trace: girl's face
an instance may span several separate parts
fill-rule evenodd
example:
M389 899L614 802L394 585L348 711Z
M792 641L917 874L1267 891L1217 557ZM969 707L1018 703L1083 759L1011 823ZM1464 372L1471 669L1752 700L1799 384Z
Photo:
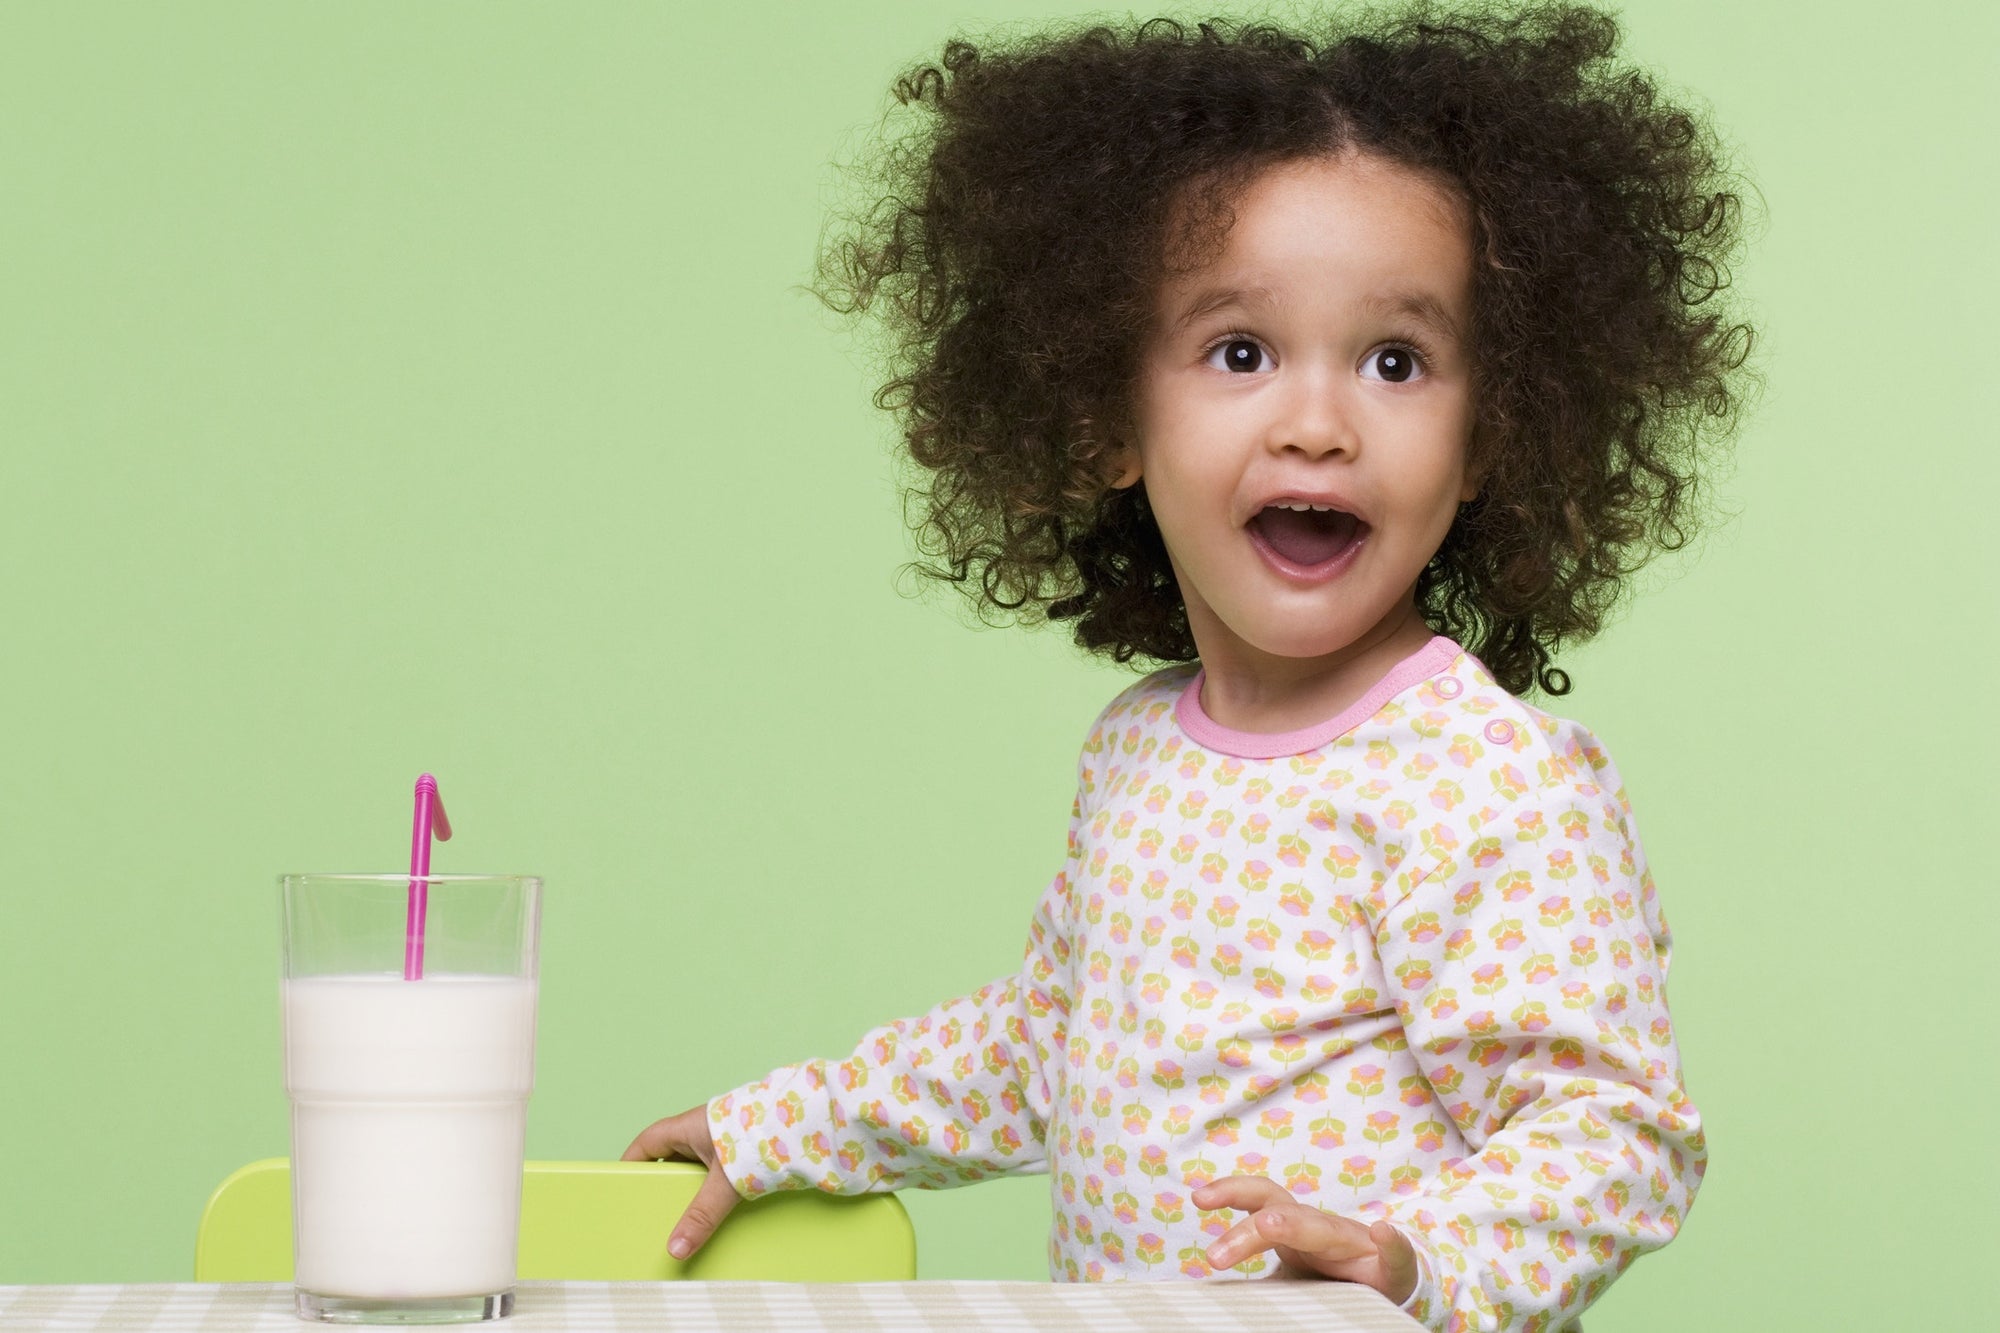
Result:
M1118 486L1143 480L1186 604L1198 651L1209 671L1291 679L1316 663L1332 669L1384 645L1419 646L1429 633L1414 608L1415 581L1444 539L1459 504L1477 493L1465 459L1475 409L1465 341L1471 317L1470 227L1463 206L1421 174L1378 157L1353 153L1284 164L1256 178L1238 203L1225 250L1206 269L1165 284L1144 356L1137 404L1138 448Z

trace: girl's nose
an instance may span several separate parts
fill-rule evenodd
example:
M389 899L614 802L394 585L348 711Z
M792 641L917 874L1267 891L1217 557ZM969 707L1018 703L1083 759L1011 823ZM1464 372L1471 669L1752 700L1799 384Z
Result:
M1269 433L1270 446L1277 452L1294 452L1313 459L1329 455L1358 453L1360 441L1349 399L1335 371L1314 369L1299 375L1284 396Z

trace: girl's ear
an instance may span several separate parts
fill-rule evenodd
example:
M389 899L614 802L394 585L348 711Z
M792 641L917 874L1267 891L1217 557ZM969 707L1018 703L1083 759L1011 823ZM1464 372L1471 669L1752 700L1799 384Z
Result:
M1141 480L1142 470L1138 451L1130 445L1121 445L1111 456L1112 464L1116 471L1109 484L1113 489L1127 489Z

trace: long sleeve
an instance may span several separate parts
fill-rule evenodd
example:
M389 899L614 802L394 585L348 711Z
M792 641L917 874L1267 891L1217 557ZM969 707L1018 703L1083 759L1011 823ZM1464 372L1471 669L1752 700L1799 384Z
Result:
M1377 944L1413 1056L1468 1151L1421 1189L1378 1212L1416 1240L1423 1274L1410 1312L1437 1330L1564 1330L1633 1258L1670 1240L1683 1220L1707 1161L1699 1116L1685 1093L1664 991L1670 938L1609 757L1593 748L1556 768L1534 795L1503 792L1473 819L1472 835L1439 885L1421 886L1380 918ZM1443 1135L1446 1126L1432 1123L1415 1132Z
M1066 863L1044 892L1034 914L1021 968L963 997L946 1001L917 1018L897 1020L870 1031L844 1060L817 1059L790 1066L711 1100L707 1116L723 1169L740 1194L750 1198L771 1190L815 1188L834 1193L861 1193L915 1186L939 1189L1004 1174L1028 1174L1047 1170L1044 1141L1052 1106L1055 1065L1063 1056L1073 988L1070 973L1072 892L1085 790L1081 784L1072 810Z

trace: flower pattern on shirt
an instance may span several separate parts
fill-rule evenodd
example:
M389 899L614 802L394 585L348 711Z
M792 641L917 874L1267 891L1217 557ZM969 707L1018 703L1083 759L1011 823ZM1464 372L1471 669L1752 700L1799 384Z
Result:
M1064 1280L1271 1275L1270 1254L1218 1276L1202 1256L1235 1215L1195 1208L1190 1191L1227 1175L1260 1174L1326 1211L1398 1225L1416 1246L1422 1275L1408 1309L1435 1329L1564 1330L1635 1255L1668 1242L1681 1224L1707 1161L1699 1117L1684 1091L1664 990L1670 939L1615 767L1591 733L1509 696L1471 655L1441 636L1428 649L1442 665L1342 733L1291 756L1250 759L1196 743L1182 723L1200 710L1192 665L1158 671L1123 691L1098 716L1080 755L1066 860L1035 908L1022 968L966 996L869 1032L847 1058L789 1065L708 1104L719 1160L742 1195L807 1186L835 1192L956 1185L1000 1174L1048 1171L1052 1196L1051 1274Z

